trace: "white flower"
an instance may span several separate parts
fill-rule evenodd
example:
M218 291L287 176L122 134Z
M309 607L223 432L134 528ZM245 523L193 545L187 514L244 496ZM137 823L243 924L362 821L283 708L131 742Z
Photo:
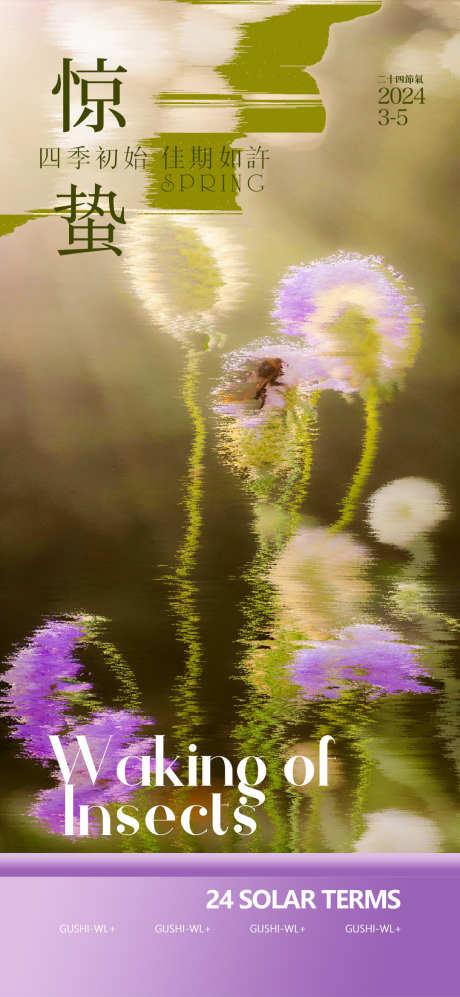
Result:
M124 237L124 251L123 264L133 289L155 324L180 341L190 343L198 335L212 337L217 331L218 321L239 304L245 284L244 265L240 246L225 227L186 216L175 217L154 213L144 213L132 220Z
M269 579L278 589L282 605L290 621L313 639L323 639L339 628L351 624L357 617L361 620L370 596L370 587L365 575L370 563L370 556L367 550L346 533L332 534L324 527L301 528L291 539L270 572Z
M439 485L424 478L408 477L395 480L379 489L369 499L368 522L371 530L380 542L403 548L410 548L417 538L433 529L448 516L447 504Z
M438 829L432 820L408 812L389 809L374 813L367 816L367 828L355 845L355 851L367 853L397 852L414 853L432 853L441 851L441 837Z

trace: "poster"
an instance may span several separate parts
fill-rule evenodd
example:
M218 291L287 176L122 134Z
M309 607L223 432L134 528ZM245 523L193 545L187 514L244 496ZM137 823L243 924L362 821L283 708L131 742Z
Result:
M2 472L0 477L2 605L0 873L2 877L0 994L11 997L456 997L460 991L455 963L459 874L460 688L458 578L458 160L460 5L456 0L340 0L200 3L187 0L1 0L2 173L0 219Z

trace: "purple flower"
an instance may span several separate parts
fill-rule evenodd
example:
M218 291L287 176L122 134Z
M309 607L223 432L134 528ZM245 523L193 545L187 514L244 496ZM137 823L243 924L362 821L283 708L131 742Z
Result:
M97 769L102 758L104 758L96 781L93 786L81 753L78 757L72 772L71 783L74 788L74 812L78 819L78 807L83 804L107 806L114 803L120 805L128 802L136 791L136 787L126 786L117 779L116 768L120 759L128 755L150 755L154 743L153 738L139 739L139 728L154 723L150 718L123 711L106 709L95 712L89 722L76 724L72 732L60 738L70 769L79 749L75 738L77 734L85 735ZM40 792L31 813L43 825L54 833L64 834L64 782L59 772L59 785ZM89 829L91 834L98 834L100 823L97 811L89 814ZM139 777L137 769L133 781ZM154 759L151 767L155 770Z
M76 649L86 636L79 618L67 621L51 620L35 631L26 644L9 659L9 667L3 677L10 687L5 696L6 714L17 723L10 735L24 742L24 750L27 755L47 761L54 758L48 735L57 733L65 727L71 694L92 689L90 684L75 681L83 668L76 655Z
M326 364L304 348L267 340L263 340L228 355L224 367L224 373L214 394L214 409L218 414L235 418L249 428L263 425L272 412L285 409L289 396L295 394L297 399L306 399L317 391L329 389L340 391L350 391L346 376L336 377L331 373Z
M139 738L139 728L155 723L152 719L126 710L94 709L95 700L89 695L87 701L94 711L89 719L79 720L74 711L76 693L92 691L92 684L78 680L83 667L77 656L78 647L92 638L83 625L89 618L77 617L68 620L47 622L35 632L25 645L10 658L9 667L4 676L9 688L5 695L5 713L14 723L11 736L22 741L25 755L41 760L47 767L54 763L53 774L58 785L40 792L30 813L53 833L64 833L64 784L49 737L52 733L60 736L62 746L71 767L78 749L75 739L77 734L85 735L97 767L110 740L98 778L94 786L80 754L71 776L76 813L79 803L95 804L124 803L131 798L137 787L126 787L117 780L116 769L119 759L127 755L151 754L154 738ZM95 815L90 815L89 829L92 834L98 833L99 823Z
M412 363L418 345L421 310L411 289L407 287L401 274L386 266L380 257L340 253L326 259L291 267L280 283L272 316L279 324L284 335L302 338L318 357L329 358L331 375L340 377L341 373L349 379L351 387L360 389L365 380L382 382L394 380Z
M292 678L302 689L305 698L337 699L350 684L364 683L372 688L369 694L372 699L386 693L393 694L408 692L420 693L428 691L426 686L419 684L418 679L428 674L419 661L416 653L420 648L404 643L398 634L380 625L356 625L345 628L337 638L311 642L300 650L291 666Z

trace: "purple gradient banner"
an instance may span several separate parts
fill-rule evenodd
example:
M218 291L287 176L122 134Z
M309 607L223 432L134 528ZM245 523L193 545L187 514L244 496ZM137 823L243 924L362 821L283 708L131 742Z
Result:
M1 928L2 948L1 997L196 997L403 997L458 997L460 990L457 954L460 857L451 855L104 855L3 855L0 860L2 883Z

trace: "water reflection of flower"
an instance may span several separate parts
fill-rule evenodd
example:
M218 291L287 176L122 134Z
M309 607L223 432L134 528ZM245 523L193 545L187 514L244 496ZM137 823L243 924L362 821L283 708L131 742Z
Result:
M84 638L84 629L78 618L71 621L50 620L37 630L26 644L10 658L9 667L3 677L10 687L5 696L6 714L17 723L11 731L11 736L23 741L25 752L34 757L46 760L54 757L48 735L58 733L65 726L70 699L73 694L91 690L91 684L76 681L82 667L75 653L78 645Z
M331 534L325 527L303 527L293 536L272 568L269 577L278 589L282 605L292 622L311 638L321 638L329 636L332 631L347 625L362 617L370 597L370 586L365 574L372 563L368 551L348 534Z
M132 221L126 234L123 259L132 287L154 322L165 332L189 346L205 347L219 341L217 326L218 321L239 304L245 283L245 274L240 246L227 230L221 226L182 216L178 219L150 213L140 214Z
M132 786L126 786L117 780L116 767L122 757L149 755L153 744L153 738L138 739L141 726L150 725L154 722L149 718L122 710L103 709L95 712L87 723L75 723L74 731L61 737L61 744L71 767L77 752L75 737L76 733L86 736L96 765L103 759L96 783L92 783L80 753L72 772L71 782L74 789L74 810L77 814L80 804L106 806L113 803L121 805L131 799L136 789ZM64 834L64 783L61 777L58 786L40 792L30 813L43 825L54 833ZM94 812L89 814L89 829L91 834L99 834L99 820Z
M370 624L360 624L345 628L337 637L328 640L312 642L298 650L290 666L293 679L301 688L305 698L338 699L349 682L369 686L369 697L374 698L385 693L396 694L408 692L419 693L430 691L428 687L417 681L427 675L417 656L419 648L404 643L398 634L380 625Z
M266 501L254 502L253 513L254 513L253 528L259 544L266 549L270 546L272 548L276 546L281 539L289 535L290 531L290 518L288 513L279 503Z
M36 631L25 645L12 656L3 680L10 685L4 696L6 716L12 721L11 736L22 741L25 753L49 766L56 761L49 735L58 734L67 757L75 758L76 751L75 734L86 735L93 755L98 763L110 738L100 775L94 787L81 757L77 760L71 780L75 788L75 802L95 803L126 802L133 794L136 788L122 786L116 776L116 764L123 755L149 754L154 739L133 740L141 727L154 724L152 719L128 710L101 709L97 706L91 683L79 681L83 666L77 655L78 648L91 640L92 617L78 616L65 620L49 620ZM53 833L64 833L64 784L58 772L58 785L40 793L31 813ZM97 833L98 825L94 817L90 821L90 833ZM81 719L82 707L91 711L89 719Z
M280 283L273 316L287 336L303 338L316 354L328 359L333 376L347 377L350 387L363 393L372 385L394 383L410 365L418 346L418 332L421 319L420 309L413 293L405 284L403 277L377 257L339 252L334 256L305 265L291 266Z
M417 539L432 530L448 516L448 507L441 488L435 483L423 478L408 477L395 480L379 489L369 498L368 522L371 530L380 542L403 548L410 548Z
M358 852L373 853L394 852L431 853L441 851L441 835L435 823L425 817L405 811L389 809L367 815L367 828L355 844L354 849Z

